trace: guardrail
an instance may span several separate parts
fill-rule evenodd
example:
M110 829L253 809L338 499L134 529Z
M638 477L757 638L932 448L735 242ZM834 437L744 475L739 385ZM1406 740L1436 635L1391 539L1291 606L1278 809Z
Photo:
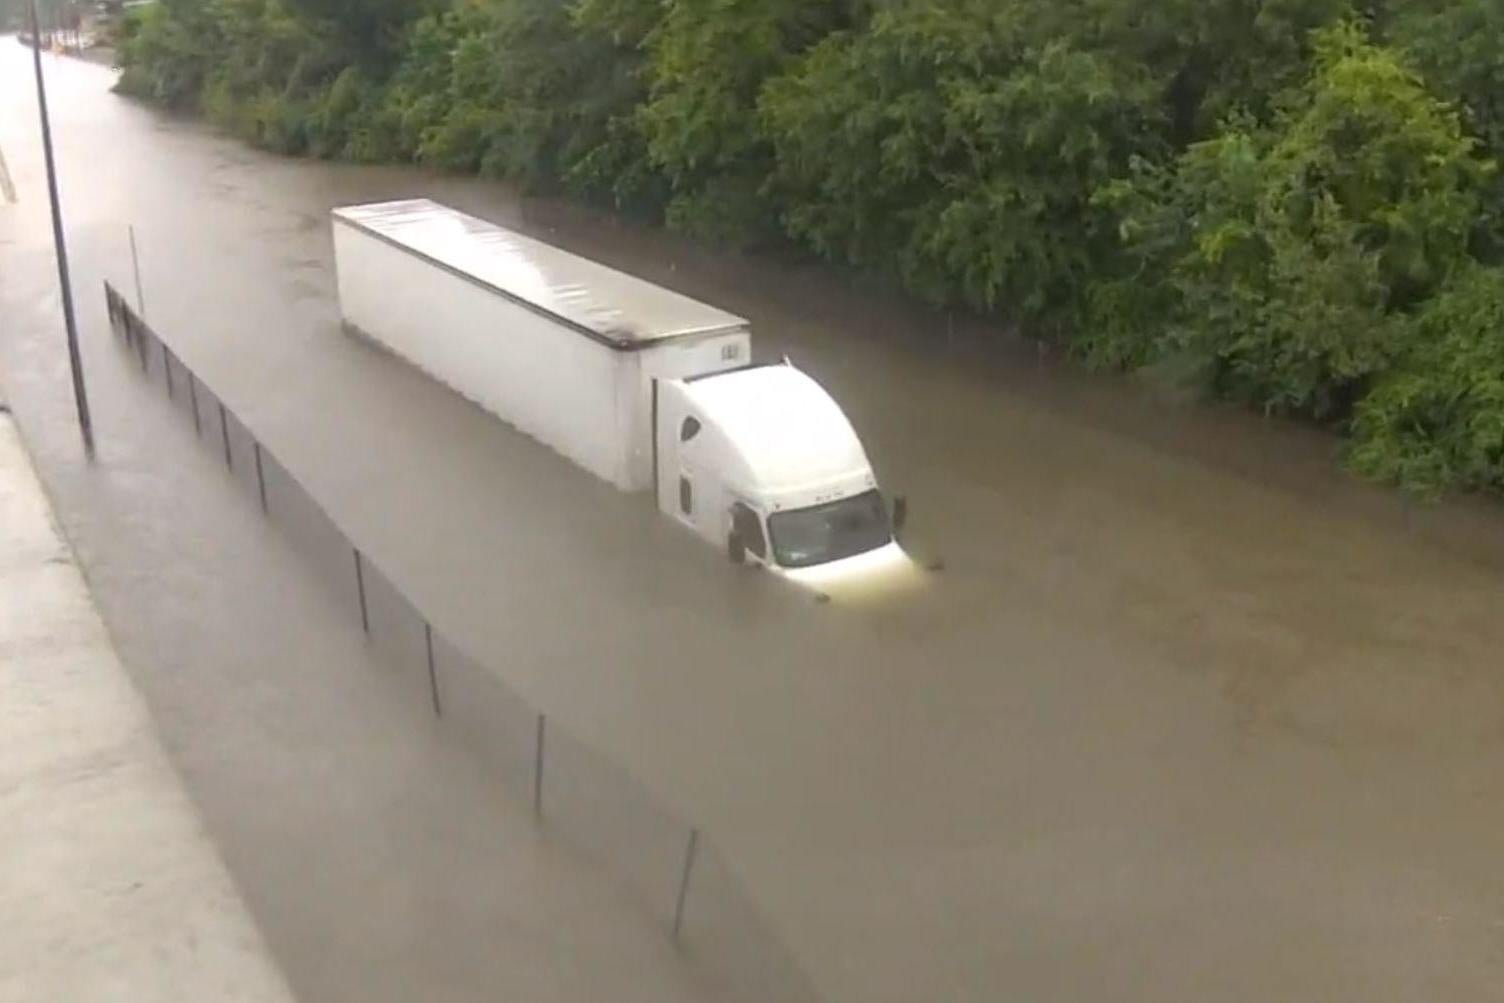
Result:
M772 933L716 846L699 828L680 819L628 773L529 704L494 671L453 644L334 520L298 479L216 393L163 340L107 281L104 296L112 329L145 379L162 382L167 401L191 420L196 436L263 514L283 531L320 577L349 604L351 617L381 659L405 676L414 693L446 727L452 727L503 783L530 798L537 823L619 877L687 958L748 1000L812 1003L819 997L791 954Z

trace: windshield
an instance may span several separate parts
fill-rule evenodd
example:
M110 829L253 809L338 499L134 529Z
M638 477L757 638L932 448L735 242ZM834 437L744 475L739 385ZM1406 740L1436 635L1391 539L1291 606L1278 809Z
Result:
M778 565L787 568L802 568L851 557L885 545L892 540L891 528L882 497L877 489L816 507L773 514L767 520Z

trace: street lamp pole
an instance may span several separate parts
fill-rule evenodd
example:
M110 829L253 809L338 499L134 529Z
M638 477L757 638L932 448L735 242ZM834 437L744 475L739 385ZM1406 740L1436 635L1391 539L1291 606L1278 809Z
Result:
M51 212L52 223L74 396L80 428L87 456L92 460L95 450L91 417L81 364L69 268L47 104L41 56L41 41L37 0L30 0L30 15L35 76Z

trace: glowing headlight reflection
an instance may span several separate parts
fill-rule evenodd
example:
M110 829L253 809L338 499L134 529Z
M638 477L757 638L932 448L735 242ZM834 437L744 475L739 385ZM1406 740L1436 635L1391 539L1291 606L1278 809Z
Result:
M838 600L858 596L871 596L915 585L922 580L920 569L896 542L849 558L808 568L779 570L780 574L792 581Z

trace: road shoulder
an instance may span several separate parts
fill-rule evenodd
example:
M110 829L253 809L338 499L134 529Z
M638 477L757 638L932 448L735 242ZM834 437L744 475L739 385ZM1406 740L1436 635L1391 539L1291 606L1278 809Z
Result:
M0 748L0 914L10 918L0 942L0 1001L129 999L138 1003L202 999L279 1003L291 997L238 893L165 756L145 707L114 652L82 577L51 519L50 509L9 414L0 413Z

